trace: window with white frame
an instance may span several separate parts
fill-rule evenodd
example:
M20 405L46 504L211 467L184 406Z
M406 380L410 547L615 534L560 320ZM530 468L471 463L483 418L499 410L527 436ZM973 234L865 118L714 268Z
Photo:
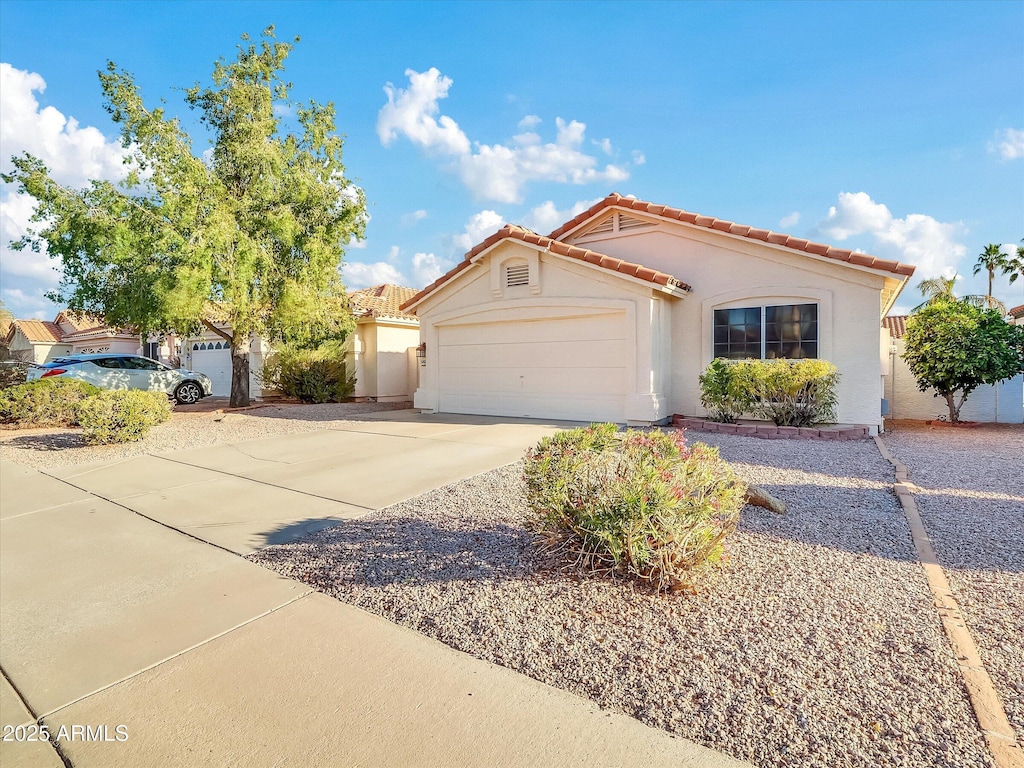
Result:
M814 303L779 305L718 309L714 310L713 325L713 343L714 357L732 359L794 359L818 357L818 305Z

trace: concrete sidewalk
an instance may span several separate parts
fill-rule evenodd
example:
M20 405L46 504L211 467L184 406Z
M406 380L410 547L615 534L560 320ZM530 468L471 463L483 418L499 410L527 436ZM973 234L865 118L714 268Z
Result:
M77 725L95 729L56 744L0 742L0 763L6 766L74 766L615 765L732 766L737 762L561 691L471 657L252 564L233 554L256 546L268 527L295 520L325 523L361 513L403 493L410 495L515 458L547 425L463 424L399 417L386 425L363 422L346 431L318 432L68 470L64 480L0 461L0 638L0 718L5 726L43 722L53 735ZM422 472L399 482L402 462L413 462ZM181 504L190 487L192 504ZM276 473L267 481L266 462Z

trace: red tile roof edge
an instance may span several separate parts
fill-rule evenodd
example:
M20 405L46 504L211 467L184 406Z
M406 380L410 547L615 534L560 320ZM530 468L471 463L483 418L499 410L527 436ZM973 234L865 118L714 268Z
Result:
M883 327L887 328L894 339L901 339L904 335L906 331L906 327L907 315L889 315L882 319Z
M539 246L553 253L595 265L608 270L625 274L658 285L690 291L692 287L672 276L646 267L558 241L513 224L507 224L467 252L463 260L453 268L401 305L402 310L421 300L470 265L474 257L505 239L514 239Z
M1008 313L1012 316L1017 319L1024 317L1024 305L1020 305L1009 309Z
M548 237L557 240L602 210L613 206L637 211L743 237L767 242L811 254L881 270L908 277L914 273L915 266L810 241L805 239L739 224L674 208L625 197L617 193L612 193L605 198L550 233Z
M58 325L50 321L40 320L30 320L16 319L11 321L11 327L8 331L8 335L13 337L14 329L20 330L27 340L31 342L61 342L64 337L63 332ZM44 338L33 331L41 330L50 335L50 339Z

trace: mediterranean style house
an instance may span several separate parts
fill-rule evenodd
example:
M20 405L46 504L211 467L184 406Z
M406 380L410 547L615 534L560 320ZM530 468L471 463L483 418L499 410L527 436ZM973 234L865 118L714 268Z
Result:
M415 406L429 411L642 424L662 423L674 414L702 415L698 377L712 358L824 358L839 369L837 420L878 429L882 423L883 375L888 364L888 334L880 323L915 270L911 265L613 194L546 236L509 224L469 251L458 265L400 307L419 318L423 358Z
M419 320L415 315L401 311L400 306L416 294L418 289L388 284L382 284L349 293L350 305L356 320L356 330L351 339L349 367L356 377L354 397L359 398L371 398L381 402L411 400L418 380L417 349L419 342Z
M38 364L66 355L109 352L118 353L143 354L167 362L174 354L174 338L147 341L144 346L139 335L129 330L110 327L99 318L64 310L59 312L53 321L29 320L12 320L5 341L11 357Z

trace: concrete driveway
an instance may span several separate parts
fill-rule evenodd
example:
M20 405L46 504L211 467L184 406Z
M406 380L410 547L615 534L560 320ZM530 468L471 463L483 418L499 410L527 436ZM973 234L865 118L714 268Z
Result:
M46 724L54 741L0 741L0 763L7 766L59 766L622 765L728 766L737 762L497 666L483 662L254 565L238 556L273 541L283 541L514 460L555 424L392 412L335 429L77 467L49 475L0 461L0 719L3 725Z

